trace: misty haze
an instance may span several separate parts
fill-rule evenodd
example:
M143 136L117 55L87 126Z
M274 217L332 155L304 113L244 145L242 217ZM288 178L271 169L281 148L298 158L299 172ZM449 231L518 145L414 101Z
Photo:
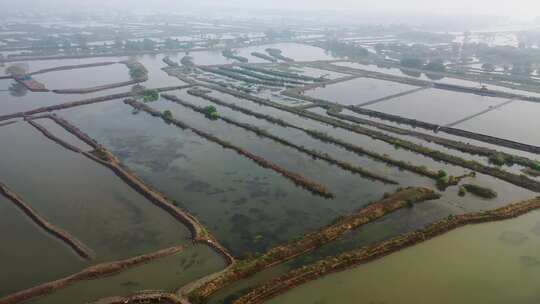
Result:
M0 2L0 280L0 304L532 304L540 301L540 2L531 0L504 1L344 0L193 1L153 0L21 0Z

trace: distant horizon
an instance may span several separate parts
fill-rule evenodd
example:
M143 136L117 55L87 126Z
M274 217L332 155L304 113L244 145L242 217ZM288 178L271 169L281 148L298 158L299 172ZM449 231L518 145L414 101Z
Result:
M0 8L9 9L28 10L28 8L37 9L67 9L112 8L132 10L149 9L156 10L165 9L177 11L194 9L211 6L215 7L236 9L243 8L251 10L310 11L325 11L355 13L391 14L476 15L509 17L514 19L529 20L540 16L540 1L530 0L517 0L510 3L498 3L494 6L491 0L478 0L474 1L458 0L443 2L426 2L422 0L407 0L403 1L391 0L364 0L360 1L350 0L335 0L331 2L320 0L297 0L293 2L282 0L273 0L262 3L245 0L229 0L226 4L222 1L212 0L200 0L196 2L183 0L157 0L153 1L133 0L83 0L75 2L70 0L20 0L16 2L0 4Z

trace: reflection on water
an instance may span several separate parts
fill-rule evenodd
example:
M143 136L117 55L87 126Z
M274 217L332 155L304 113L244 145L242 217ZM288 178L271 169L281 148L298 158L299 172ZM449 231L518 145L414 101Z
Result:
M538 233L540 225L540 212L536 211L516 219L495 223L484 224L464 227L424 243L362 266L343 272L328 276L300 287L268 302L272 304L333 303L512 303L520 304L537 303L540 299L540 292L537 287L537 283L540 278L540 237Z

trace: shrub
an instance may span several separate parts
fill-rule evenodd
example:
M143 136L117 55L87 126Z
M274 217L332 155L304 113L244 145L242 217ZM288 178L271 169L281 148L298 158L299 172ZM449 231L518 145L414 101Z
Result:
M465 196L467 191L466 191L465 187L461 186L460 188L459 186L459 190L458 194L460 197L464 197Z
M441 169L441 170L438 171L438 178L440 179L445 177L449 177L448 176L447 172Z

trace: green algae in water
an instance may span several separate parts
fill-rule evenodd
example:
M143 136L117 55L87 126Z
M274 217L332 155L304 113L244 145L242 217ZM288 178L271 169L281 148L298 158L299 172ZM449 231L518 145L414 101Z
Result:
M268 302L272 304L355 303L440 303L444 304L457 303L511 303L520 304L537 303L540 298L537 283L540 278L540 212L536 211L519 218L502 222L468 226L456 230L427 242L353 269L327 276L299 287Z

